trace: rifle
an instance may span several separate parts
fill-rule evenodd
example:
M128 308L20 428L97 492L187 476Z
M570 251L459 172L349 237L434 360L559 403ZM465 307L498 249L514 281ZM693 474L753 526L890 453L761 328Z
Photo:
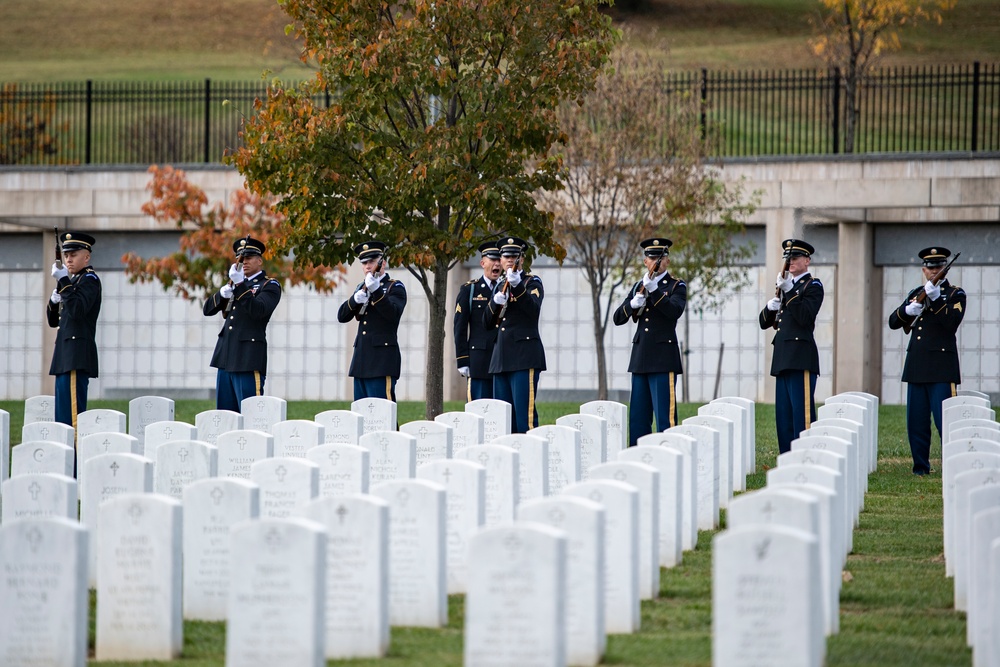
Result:
M500 321L504 318L509 302L505 302L501 308L495 320L494 324L498 325ZM509 297L510 285L506 278L506 271L502 279L504 283L500 291ZM514 270L520 273L523 263L524 254L522 253L515 264Z
M653 268L649 270L648 276L650 279L659 274L660 267L663 257L662 253L656 261ZM644 311L645 305L636 310L635 317L638 318ZM645 286L641 282L636 293L640 294L645 292Z
M62 265L63 261L61 248L61 244L59 238L58 227L54 227L53 229L55 237L55 261L61 265Z
M375 270L372 274L377 275L381 271L384 261L384 254L378 261ZM367 309L369 301L366 301L362 306L359 311L359 315L364 315ZM362 283L362 289L364 289L366 293L370 293L364 280Z
M959 252L943 267L939 270L931 280L934 285L937 285L945 279L949 270L962 253ZM927 296L925 290L921 289L917 295L910 301L923 304ZM907 335L910 331L910 326L904 324L903 329Z
M244 263L243 258L246 246L245 244L249 242L251 236L249 232L245 239L245 242L238 254L239 259L237 266L241 271ZM229 315L233 307L234 300L231 296L225 307L224 312L225 315ZM233 286L232 280L229 281L230 286Z
M789 270L791 256L786 256L784 262L781 274L783 277ZM782 292L780 287L776 286L775 297L780 299L782 296ZM778 328L778 322L776 316L773 324L773 328L777 330Z

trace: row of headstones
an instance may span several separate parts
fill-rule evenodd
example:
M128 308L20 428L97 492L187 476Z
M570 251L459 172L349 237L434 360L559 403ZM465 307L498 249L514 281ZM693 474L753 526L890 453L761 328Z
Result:
M630 554L619 554L609 557L608 562L621 563L633 563L631 567L622 568L623 573L631 572L634 576L638 570L642 580L642 590L649 596L655 595L659 588L657 560L655 549L658 541L654 536L657 531L656 509L660 504L657 500L657 492L660 487L657 478L659 472L655 469L641 470L645 466L633 463L620 465L616 470L612 464L605 466L608 470L603 471L603 476L614 476L617 480L628 479L630 465L632 475L636 476L636 481L643 479L641 486L643 490L639 495L642 499L642 523L645 529L640 531L634 529L639 520L631 520L625 523L634 526L631 532L644 535L641 549L632 550ZM663 488L681 490L685 486L680 483L682 469L690 472L688 476L691 482L688 486L695 487L696 477L693 472L696 462L700 470L707 462L692 457L692 453L703 454L710 450L714 456L718 454L717 440L713 440L711 447L697 447L694 439L676 432L672 438L683 446L671 451L671 447L651 447L647 444L627 451L629 456L647 461L662 457L668 462L662 465L672 471L668 476L670 483L665 482ZM667 524L672 525L672 531L669 529L662 532L661 537L673 534L671 541L675 550L681 540L676 536L680 522L677 513L681 506L681 501L674 499L667 510L661 518L668 517ZM619 618L630 618L638 623L638 594L629 598L635 601L633 614L621 614L620 611L607 616L610 623ZM443 482L450 486L451 476L455 473L449 469L459 466L457 462L453 462L446 468L439 472ZM610 541L609 546L621 543L627 545L631 540L624 538ZM450 518L459 514L452 506L454 502L448 502ZM627 508L612 514L616 517L628 514ZM666 560L675 562L680 559L678 554L674 556L666 556ZM453 531L449 530L449 543L455 541ZM587 646L588 642L574 642L572 646ZM104 537L96 543L105 544L108 538ZM465 494L450 494L457 499ZM680 464L685 458L690 465ZM591 498L598 492L590 490ZM663 553L668 554L672 549L665 549ZM597 476L601 477L602 471L597 470ZM545 445L545 440L539 439L539 443ZM470 524L483 523L471 520ZM557 511L553 516L562 516ZM607 483L594 481L601 485ZM529 439L534 436L522 436ZM476 505L485 505L484 501ZM635 580L641 579L636 575ZM641 558L637 554L641 551ZM633 489L632 496L636 495ZM603 638L600 645L603 647ZM672 513L672 519L668 518ZM475 576L469 579L475 580ZM563 569L560 565L559 570Z
M775 650L780 650L782 664L820 667L826 656L826 637L839 632L839 598L843 566L853 546L853 532L863 505L869 472L876 470L878 445L878 398L863 392L850 392L831 397L818 410L818 418L792 442L790 452L778 455L777 467L767 471L767 487L734 498L727 514L727 528L713 538L713 665L732 667L774 664Z
M966 612L967 643L973 650L973 666L993 666L1000 661L1000 535L1000 427L988 396L971 392L944 400L942 407L942 477L944 548L947 576L954 577L954 605L956 610Z

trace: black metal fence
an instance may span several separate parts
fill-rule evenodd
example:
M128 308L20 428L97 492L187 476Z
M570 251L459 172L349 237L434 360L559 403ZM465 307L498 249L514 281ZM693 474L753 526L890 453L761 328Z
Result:
M672 74L669 86L699 93L703 104L702 121L717 156L816 155L855 152L1000 151L1000 63L955 66L884 68L867 78L862 89L853 151L845 146L845 81L838 70L726 71L689 71ZM219 82L206 79L202 82L95 82L44 84L18 83L0 84L0 164L126 164L219 162L227 149L238 147L241 118L253 113L254 99L267 95L265 82Z

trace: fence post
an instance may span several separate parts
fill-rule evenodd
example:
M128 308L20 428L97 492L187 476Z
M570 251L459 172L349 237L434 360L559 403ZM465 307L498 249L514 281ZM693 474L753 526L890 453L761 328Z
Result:
M972 102L971 135L971 151L975 153L978 149L978 121L979 99L980 77L980 61L975 61L973 65L973 79Z
M700 94L701 98L700 105L701 110L700 117L701 140L704 141L707 135L707 96L708 92L707 77L707 68L702 68L701 73L701 87Z
M204 124L204 163L209 163L211 126L210 120L211 100L211 80L206 77L205 82Z
M835 67L831 73L832 95L831 105L832 141L832 154L839 154L840 150L839 129L840 131L840 72L839 67Z
M87 80L85 88L85 149L84 164L91 164L92 130L92 110L93 84L92 80Z

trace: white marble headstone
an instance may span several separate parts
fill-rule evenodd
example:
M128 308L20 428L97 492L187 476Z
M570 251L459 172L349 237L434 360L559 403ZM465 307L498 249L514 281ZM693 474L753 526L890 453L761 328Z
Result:
M518 478L518 497L519 501L549 496L548 473L549 469L548 440L536 436L527 434L512 434L494 439L491 444L509 447L518 452L519 465Z
M749 419L746 408L734 403L713 402L697 408L699 416L712 416L725 418L732 422L733 441L732 472L732 490L736 492L746 490L747 463L750 459L749 450L751 443L748 432L749 424Z
M446 568L446 491L441 485L421 479L406 479L382 483L372 488L371 494L389 503L389 576L390 624L396 626L442 627L448 623Z
M948 466L943 466L942 477L943 529L944 554L946 566L946 576L954 576L957 557L955 550L956 521L955 516L955 480L958 474L975 470L996 470L1000 475L1000 454L977 451L954 455L948 458Z
M126 415L120 411L109 409L91 409L78 414L76 424L78 441L87 436L99 433L126 433Z
M390 400L378 398L366 398L357 400L351 403L350 410L362 416L363 420L363 435L378 431L394 431L398 428L397 413L397 404Z
M682 497L682 470L684 458L680 452L670 448L650 445L639 445L622 450L618 455L618 460L636 462L651 466L659 472L659 506L657 510L659 521L657 531L659 539L659 567L673 567L679 564L682 558L682 544L681 533L682 523L681 510L683 502Z
M384 657L389 645L389 551L389 504L382 499L368 494L351 494L318 499L297 510L297 514L322 524L328 533L326 560L326 613L325 650L327 659L374 658ZM353 445L332 445L347 448Z
M858 512L862 511L864 507L868 476L865 471L861 449L861 434L862 424L852 420L834 419L830 418L816 421L807 429L800 433L800 438L805 437L819 436L839 438L847 441L851 444L848 465L849 469L853 469L857 475L858 501L856 505ZM852 457L855 462L851 463Z
M357 445L364 432L364 419L362 415L350 410L326 410L315 415L314 420L325 428L325 444L348 444Z
M637 439L637 447L650 446L667 448L681 455L681 469L680 514L681 545L683 552L696 548L698 537L698 471L697 467L698 441L688 436L678 433L665 433L653 433Z
M365 448L356 445L346 444L324 444L308 450L306 458L317 465L319 469L319 498L368 493L369 483L370 452Z
M954 500L954 537L953 548L955 564L954 571L954 605L956 610L968 611L972 538L971 534L972 522L976 512L987 507L1000 506L1000 475L994 470L982 470L965 471L955 477Z
M80 437L77 447L77 474L81 481L86 470L86 462L95 456L108 453L130 453L140 455L144 452L138 439L125 433L103 432Z
M997 582L993 581L990 570L990 548L994 540L1000 539L1000 506L994 506L974 514L970 528L971 542L969 546L970 582L968 593L967 628L967 643L977 652L986 647L991 638L991 628L995 623L990 616L989 593L992 587L996 588Z
M717 431L703 426L683 424L669 429L663 433L686 435L696 440L695 456L697 481L696 488L697 526L699 530L711 530L718 526L719 515L720 482L719 473L719 435Z
M693 425L704 426L717 432L719 443L719 498L720 508L727 508L736 486L733 481L736 454L735 450L734 423L729 419L713 415L699 415L685 419L682 425Z
M2 482L2 524L18 519L36 519L58 517L76 521L78 517L78 497L77 480L65 475L54 473L31 473L16 476Z
M197 429L194 425L178 421L157 421L146 426L143 440L143 455L151 460L156 461L156 450L159 445L169 442L184 440L197 440Z
M567 426L551 425L543 425L531 430L531 435L545 439L548 443L548 486L550 495L557 495L567 486L580 481L581 455L581 435L578 430Z
M145 436L147 426L157 422L173 422L175 417L175 402L171 399L158 396L142 396L129 400L128 425L128 433L138 439L142 448L141 453L145 453Z
M10 477L10 465L9 461L10 449L10 416L8 411L0 410L0 482Z
M97 542L97 589L96 660L103 661L173 660L179 656L183 645L181 553L182 506L178 500L157 494L124 494L103 502L99 511L100 538Z
M625 404L614 401L595 400L580 405L580 413L594 415L606 419L607 426L606 460L615 460L616 454L628 447L628 408Z
M851 441L844 438L830 435L814 435L812 430L805 430L802 435L791 442L791 452L806 450L811 451L831 452L844 458L846 475L849 482L846 486L853 494L849 496L850 514L853 526L857 524L861 507L860 497L863 493L859 477L863 472L858 469L859 463L857 448ZM850 432L844 432L844 437L850 437Z
M565 415L556 419L556 425L566 426L580 431L580 481L586 481L589 477L589 472L591 468L607 461L607 421L600 417L578 413Z
M843 413L846 418L857 420L858 416L868 430L868 473L874 472L877 467L878 435L878 398L869 394L848 392L828 397L824 405L849 404L863 408L863 414L853 413Z
M231 561L226 640L226 667L295 665L305 667L323 667L325 635L325 595L327 535L322 525L310 520L296 517L281 519L260 519L237 524L230 532L230 552L242 556Z
M466 403L464 410L478 415L483 418L483 442L488 443L496 438L510 434L512 408L510 404L505 401L494 399L478 399Z
M219 435L216 442L216 446L218 453L218 476L245 479L249 479L251 465L257 461L273 457L274 439L270 433L254 430L234 430Z
M55 421L49 422L39 421L28 424L24 424L22 428L21 442L42 441L58 442L71 448L75 447L75 432L73 427Z
M166 442L156 447L154 491L181 501L184 487L197 480L217 476L218 458L217 448L209 444L195 440L183 440Z
M513 521L515 517L515 511L519 501L518 491L519 453L512 448L495 444L468 447L458 452L456 459L476 462L486 469L485 488L486 492L485 503L485 526L492 526Z
M74 450L70 447L59 442L47 441L25 441L11 449L11 476L34 473L56 473L70 477L74 476Z
M287 402L282 398L271 396L252 396L241 400L240 411L244 419L242 428L270 433L273 425L286 420L287 410Z
M25 399L23 424L28 424L41 421L50 422L55 421L55 400L53 395L39 395Z
M566 538L564 533L545 525L525 522L507 526L485 529L474 537L470 547L470 587L467 595L464 637L464 664L488 666L514 665L530 667L561 667L566 664L566 623L564 602L566 594Z
M456 411L441 413L434 418L435 422L447 425L452 428L452 443L453 453L465 447L484 444L484 419L480 415L470 412L461 412Z
M228 432L242 430L244 426L244 418L242 414L227 410L208 410L196 414L195 425L198 431L197 439L216 446L219 435Z
M756 435L755 402L749 399L733 396L727 396L715 399L709 404L720 403L728 403L737 405L744 408L746 411L748 434L746 441L748 458L744 458L745 468L745 472L748 476L756 471Z
M68 519L48 518L13 521L0 526L0 561L6 574L0 578L0 598L3 602L0 614L0 654L3 664L13 666L29 665L69 667L85 667L87 656L88 630L87 554L89 545L85 528Z
M277 457L258 461L251 465L250 480L259 487L259 514L261 518L278 519L289 517L299 508L319 497L319 466L309 460L291 457Z
M238 523L259 517L259 490L256 484L237 478L209 478L192 483L184 489L182 502L184 516L182 533L183 571L183 617L188 620L225 621L233 555L230 551L230 529Z
M416 438L410 435L396 431L375 431L362 436L358 444L370 451L369 482L371 488L382 482L414 478L416 473Z
M468 580L468 563L466 559L470 538L484 525L486 498L485 492L486 468L478 463L464 459L430 461L417 467L417 478L436 483L446 489L446 536L447 590L448 594L465 593Z
M311 420L286 420L272 425L271 433L274 437L274 457L290 457L305 458L308 449L325 443L325 430L323 426Z
M416 441L416 464L419 465L430 461L448 459L452 458L453 450L453 429L450 425L441 422L425 420L417 420L400 425L399 431L414 437Z

